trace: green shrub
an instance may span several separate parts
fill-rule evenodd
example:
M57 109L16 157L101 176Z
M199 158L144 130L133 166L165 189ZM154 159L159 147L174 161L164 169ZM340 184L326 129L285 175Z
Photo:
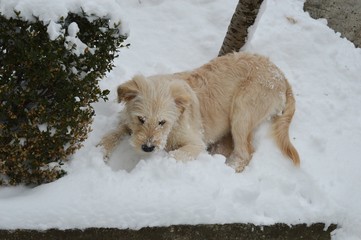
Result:
M113 67L112 62L126 37L119 32L119 25L110 26L109 19L86 15L83 11L79 13L69 13L67 17L59 20L62 34L51 40L47 31L48 25L38 19L32 22L25 21L20 17L20 13L16 13L17 17L8 19L0 14L0 166L0 184L39 184L53 181L66 173L61 166L81 145L89 133L94 111L91 104L101 99L107 100L108 89L103 91L99 88L98 81ZM77 25L79 32L73 30Z

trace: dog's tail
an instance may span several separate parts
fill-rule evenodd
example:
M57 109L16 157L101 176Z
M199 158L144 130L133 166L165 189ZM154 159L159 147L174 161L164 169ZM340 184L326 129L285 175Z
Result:
M273 135L275 139L278 146L284 155L288 156L293 162L296 166L300 166L300 160L299 155L297 151L290 141L289 134L289 127L295 111L295 100L292 91L291 87L287 81L286 100L286 104L282 115L274 117L272 126L273 130Z

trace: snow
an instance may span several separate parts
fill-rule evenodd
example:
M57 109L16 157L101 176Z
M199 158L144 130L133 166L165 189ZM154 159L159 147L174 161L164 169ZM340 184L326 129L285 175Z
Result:
M315 20L302 10L304 0L267 0L263 3L255 25L251 27L247 44L242 50L259 53L267 56L282 69L292 86L296 99L296 113L290 129L291 138L301 156L301 168L296 168L282 155L269 135L269 123L263 124L257 131L254 139L256 151L250 164L243 173L237 174L224 164L225 158L220 155L201 154L196 160L186 163L177 162L165 153L159 153L149 158L137 155L127 141L119 145L107 164L103 162L103 153L96 145L104 134L116 126L118 113L123 107L116 103L116 87L121 83L140 73L147 75L180 71L195 68L217 56L231 17L238 0L192 0L176 1L154 0L113 0L112 12L119 12L122 19L128 22L130 30L129 49L122 49L115 63L116 67L100 84L102 88L112 90L109 97L112 101L94 104L96 115L89 138L66 166L68 175L54 182L33 188L23 187L1 187L0 192L0 229L26 228L30 229L107 227L139 229L148 226L167 226L173 224L182 224L250 222L256 224L269 224L284 222L289 224L322 222L337 223L338 227L331 239L361 239L361 190L358 185L361 181L360 147L361 143L361 74L361 50L326 26L325 20ZM48 1L38 1L36 5L31 5L29 1L16 1L0 0L0 9L16 2L23 11L42 13L44 18L51 14L57 15L77 1L63 0L55 2L51 13L42 8ZM89 1L78 1L99 13L105 13L103 1Z
M16 12L20 13L21 18L30 21L34 21L35 17L47 24L48 24L48 33L51 40L55 39L60 35L65 33L60 30L60 24L56 23L63 17L66 17L69 12L76 13L84 11L88 16L89 21L93 20L92 14L99 17L106 17L110 19L109 25L112 26L117 23L122 23L119 27L120 34L127 35L129 31L127 23L122 19L123 11L119 4L114 0L105 0L101 1L93 0L62 0L58 1L38 0L0 0L0 12L5 16L9 18L11 17L16 18ZM70 30L76 31L73 26Z

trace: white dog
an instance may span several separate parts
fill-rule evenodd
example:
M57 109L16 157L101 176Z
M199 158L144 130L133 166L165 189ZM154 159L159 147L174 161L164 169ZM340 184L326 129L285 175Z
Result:
M199 153L207 149L212 153L220 153L227 157L226 163L231 166L238 172L242 171L249 162L254 151L252 143L254 129L263 121L268 118L272 118L273 135L281 151L293 161L296 166L300 163L299 155L289 139L289 126L295 111L295 101L291 88L284 75L277 67L266 58L261 56L247 53L232 53L215 59L208 63L192 71L166 75L158 75L149 77L137 76L118 87L118 101L126 104L120 115L120 120L117 129L105 136L101 142L108 156L125 135L131 135L130 140L135 149L142 152L149 153L164 149L170 153L175 159L184 161L196 158Z

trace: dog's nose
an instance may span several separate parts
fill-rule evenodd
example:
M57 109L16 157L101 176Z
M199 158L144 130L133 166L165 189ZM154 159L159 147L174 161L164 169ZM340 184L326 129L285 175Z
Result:
M154 150L155 146L149 146L145 144L144 143L141 147L144 152L152 152Z

